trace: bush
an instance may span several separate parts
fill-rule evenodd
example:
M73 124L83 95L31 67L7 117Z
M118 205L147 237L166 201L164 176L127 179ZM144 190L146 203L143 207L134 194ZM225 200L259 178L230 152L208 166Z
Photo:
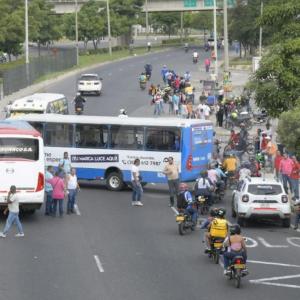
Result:
M182 39L182 42L180 38L173 38L171 39L162 40L162 45L182 45L182 43L191 43L200 42L200 40L195 38L186 38Z

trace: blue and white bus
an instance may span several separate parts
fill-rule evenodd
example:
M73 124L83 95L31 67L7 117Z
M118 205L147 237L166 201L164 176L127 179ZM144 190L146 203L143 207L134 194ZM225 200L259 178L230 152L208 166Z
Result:
M119 190L131 180L131 168L135 157L141 160L140 168L143 183L161 183L166 182L166 177L163 173L164 166L170 156L174 158L179 167L181 181L193 181L198 177L201 170L206 169L212 153L213 133L213 127L210 121L194 119L164 118L137 118L133 117L123 118L118 117L59 115L50 114L19 116L19 119L27 121L41 133L44 139L45 151L45 164L57 166L64 153L68 151L72 166L76 168L78 179L91 180L101 179L106 181L107 188L111 190Z

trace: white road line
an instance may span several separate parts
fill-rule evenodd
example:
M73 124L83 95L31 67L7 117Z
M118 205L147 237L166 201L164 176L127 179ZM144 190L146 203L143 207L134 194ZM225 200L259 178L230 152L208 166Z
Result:
M250 280L250 282L257 282L274 281L284 279L299 278L300 276L300 274L295 274L297 275L291 275L281 276L273 277L265 278Z
M290 246L286 245L272 245L265 241L265 239L261 237L257 237L257 238L265 247L270 248L287 248Z
M300 265L288 264L283 263L269 262L261 261L251 260L247 260L248 263L260 264L271 265L279 266L290 267L300 268Z
M74 208L76 215L80 216L81 214L80 210L79 209L77 204L74 204Z
M175 207L171 207L171 208L177 216L179 213Z
M272 286L285 287L292 288L296 288L300 289L300 286L287 284L276 283L268 282L258 282L254 280L250 280L249 282L255 284L269 285Z
M99 255L94 255L94 258L98 269L100 273L103 273L104 271L104 269L100 260L98 256Z

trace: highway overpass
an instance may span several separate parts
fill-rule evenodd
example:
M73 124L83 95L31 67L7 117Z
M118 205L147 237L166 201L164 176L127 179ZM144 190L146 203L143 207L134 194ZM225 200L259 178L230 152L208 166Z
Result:
M171 11L190 11L213 10L213 0L148 0L147 3L148 3L147 8L148 12ZM67 13L71 13L75 11L75 0L48 0L48 2L53 3L55 12L59 14ZM77 0L79 8L85 3L90 0ZM235 0L228 0L229 7L235 4ZM223 0L217 0L218 5L221 9ZM146 11L146 7L144 4L143 11ZM104 1L106 0L99 0Z

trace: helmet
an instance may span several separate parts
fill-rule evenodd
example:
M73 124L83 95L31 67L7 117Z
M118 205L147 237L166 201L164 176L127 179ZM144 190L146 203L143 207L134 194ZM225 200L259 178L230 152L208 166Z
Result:
M226 210L223 208L219 208L217 212L217 216L222 217L224 217L226 213Z
M180 191L184 191L188 190L188 187L186 183L181 183L179 186Z
M122 108L121 110L120 108L120 114L122 114L126 115L127 114L126 110Z
M230 235L239 234L241 234L241 230L240 225L236 224L235 224L231 226L230 227Z

